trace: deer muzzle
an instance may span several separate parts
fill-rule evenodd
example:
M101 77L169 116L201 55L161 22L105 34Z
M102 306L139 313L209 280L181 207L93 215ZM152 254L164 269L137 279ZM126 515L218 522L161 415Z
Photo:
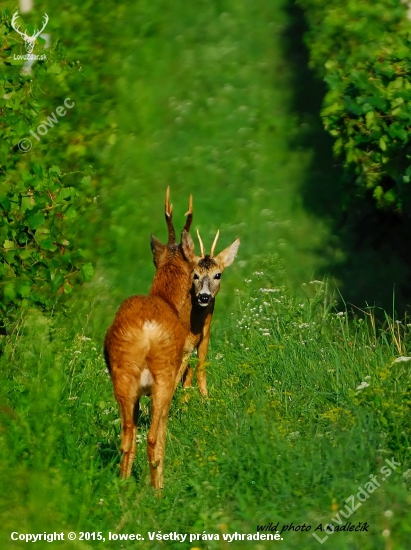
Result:
M198 296L198 302L200 306L207 306L211 299L211 293L200 293Z

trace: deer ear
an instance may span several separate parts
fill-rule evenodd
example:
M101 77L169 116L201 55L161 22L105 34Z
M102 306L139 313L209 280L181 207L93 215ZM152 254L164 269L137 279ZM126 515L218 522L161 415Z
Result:
M216 261L224 266L222 267L225 268L232 264L236 256L240 243L240 239L238 239L228 247L217 255Z
M157 239L151 233L150 238L150 243L153 256L153 261L155 266L158 267L158 262L160 258L160 257L166 248L166 246Z
M195 257L194 247L194 243L189 233L185 230L183 230L181 236L181 245L184 256L188 261L193 261Z

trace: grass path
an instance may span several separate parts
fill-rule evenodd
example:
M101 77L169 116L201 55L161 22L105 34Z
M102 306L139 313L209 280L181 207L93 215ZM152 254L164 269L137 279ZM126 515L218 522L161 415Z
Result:
M194 194L195 228L199 228L208 247L211 243L217 229L221 230L220 247L226 246L239 236L242 242L238 259L225 284L226 303L231 303L230 288L241 287L254 271L261 271L263 258L276 255L285 270L277 279L295 288L312 278L324 261L320 252L327 238L327 227L303 211L298 188L310 167L311 153L309 149L293 149L294 138L301 130L299 118L290 112L290 103L294 94L290 64L285 57L284 35L290 22L285 12L285 1L271 2L204 2L188 5L141 2L130 16L130 50L124 61L124 76L119 85L119 139L113 159L116 182L106 192L105 201L110 204L111 220L109 240L114 236L115 246L110 264L114 269L114 291L121 289L122 297L136 291L145 291L152 276L148 238L149 231L164 239L162 207L165 187L171 185L177 225L181 225L189 192Z
M410 364L394 358L407 355L410 344L409 328L391 324L381 331L371 322L349 323L345 316L331 311L322 287L307 283L305 297L294 297L294 290L312 279L324 260L318 253L328 241L327 228L304 213L297 190L310 169L311 151L291 145L302 129L296 116L290 114L293 76L284 48L284 34L290 21L285 1L217 1L192 3L142 2L128 8L122 39L125 70L122 80L116 83L119 101L117 146L109 160L116 177L102 193L108 221L100 230L99 245L107 259L99 272L110 285L110 299L97 306L99 332L111 322L113 310L123 296L147 290L153 273L148 242L149 232L165 238L162 207L165 185L171 185L177 220L182 218L188 193L195 195L195 223L209 247L216 228L221 228L221 247L241 236L240 256L226 274L218 301L208 367L211 398L203 404L196 389L186 392L179 388L173 400L168 431L163 498L159 498L149 489L146 444L150 404L143 402L134 475L127 483L118 480L119 416L101 353L101 337L89 337L97 332L70 320L55 322L33 314L8 338L1 361L0 382L4 398L0 404L0 474L1 549L17 548L9 533L100 532L105 539L53 543L58 550L120 549L270 549L277 543L284 549L381 550L408 550L410 533ZM331 535L322 546L311 534L318 525L338 524L347 499L367 483L374 474L381 484L348 519L354 524L368 522L369 533L345 532ZM257 525L311 525L310 532L286 531L281 542L224 540L224 533L255 534ZM197 541L149 541L149 533L199 533ZM144 542L108 540L108 533L142 533ZM400 464L383 480L381 469L392 457ZM204 532L220 539L202 540ZM40 542L35 548L50 548L50 543Z

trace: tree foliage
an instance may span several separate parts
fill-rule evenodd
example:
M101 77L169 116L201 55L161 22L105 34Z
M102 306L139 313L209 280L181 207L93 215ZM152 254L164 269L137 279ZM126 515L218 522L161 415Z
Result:
M355 175L355 185L347 188L347 202L356 197L372 194L378 207L410 212L411 204L410 182L411 172L411 152L409 132L411 125L411 73L410 26L406 16L406 5L392 0L385 0L377 3L369 1L361 2L335 0L331 3L318 0L298 0L305 11L309 27L306 39L310 52L311 65L326 82L327 90L321 115L325 127L335 139L334 152L341 157L348 172Z
M15 308L35 305L47 309L63 303L75 285L91 279L94 273L92 251L85 247L83 235L97 214L96 207L98 174L95 169L96 158L108 149L113 141L113 125L108 114L113 103L113 90L104 86L105 70L92 70L102 67L102 48L96 48L86 70L82 67L82 58L92 51L93 32L96 28L74 18L70 21L71 34L78 37L74 44L69 42L63 46L59 37L61 28L67 29L67 11L55 9L49 23L53 37L51 47L45 49L44 39L38 39L33 53L46 58L34 62L31 73L25 73L21 56L26 53L22 37L11 28L11 12L5 9L0 12L0 34L2 46L0 53L0 116L0 312L9 313ZM99 25L107 24L110 14L108 10ZM30 25L19 19L23 29ZM100 35L107 40L107 33Z

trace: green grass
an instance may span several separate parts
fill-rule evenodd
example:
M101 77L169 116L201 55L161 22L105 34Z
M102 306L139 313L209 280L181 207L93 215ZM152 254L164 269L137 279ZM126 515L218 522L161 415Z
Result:
M8 338L1 364L2 389L7 398L0 411L2 490L2 548L11 548L9 532L102 531L106 538L109 532L140 532L146 539L139 548L159 548L163 545L148 541L147 531L190 533L255 533L257 524L267 523L325 525L345 506L345 501L376 474L382 486L349 518L354 523L367 520L371 532L332 534L325 547L342 549L367 549L386 548L381 531L388 528L393 549L408 549L410 497L405 474L410 458L409 363L392 362L409 344L408 327L378 329L369 321L350 324L345 314L331 312L323 292L310 284L306 299L295 299L281 288L273 287L263 275L246 297L238 297L239 308L227 324L217 323L214 328L208 370L211 399L202 402L197 388L187 391L177 389L169 416L165 470L165 489L160 499L149 486L146 441L149 424L148 399L143 405L139 428L138 453L131 481L119 481L119 417L98 343L58 319L53 323L35 313L19 325L18 335ZM318 543L310 533L283 533L285 548L319 548ZM58 543L60 548L118 548L119 541L118 542ZM380 469L392 457L402 465L382 483ZM171 547L221 548L222 542L166 543ZM265 548L274 543L248 542L247 548ZM356 389L364 380L370 385L362 390ZM127 543L123 548L133 548L136 543ZM232 542L235 548L247 543ZM383 515L389 509L393 517Z
M237 237L241 238L240 252L220 299L227 304L232 301L230 291L242 285L251 272L258 269L265 254L278 253L284 263L287 284L295 288L326 264L323 253L328 236L327 225L304 212L298 190L310 166L312 149L292 146L295 136L308 129L290 110L294 91L291 86L292 70L283 50L289 19L285 12L285 2L229 2L221 3L201 2L188 6L164 2L139 4L135 9L136 18L151 26L153 32L147 37L136 36L132 24L124 31L130 35L129 51L123 62L123 78L117 83L118 105L118 140L108 162L114 179L103 189L100 199L109 211L105 226L99 229L99 238L105 243L113 243L105 263L113 268L113 290L123 298L133 292L146 290L153 273L149 259L148 231L164 239L163 203L166 185L170 185L177 227L182 227L189 194L194 196L194 229L199 228L208 250L217 229L221 229L220 248L225 247ZM118 270L119 258L126 269Z
M82 236L85 245L100 255L96 278L86 291L73 297L72 310L51 320L32 311L17 322L3 342L0 370L2 400L0 404L0 470L1 548L14 548L20 543L10 542L10 532L31 533L65 531L143 533L145 542L53 542L55 548L226 548L225 541L149 542L147 532L212 533L255 533L257 524L273 522L316 525L328 523L353 495L393 456L401 465L350 518L351 522L368 521L370 533L334 533L322 547L340 550L409 549L411 500L405 474L410 460L410 363L393 362L396 357L409 355L409 327L389 321L378 329L372 315L353 321L333 310L330 293L312 279L324 263L328 227L303 211L298 191L311 166L311 148L294 148L295 136L304 130L291 110L293 74L283 43L289 19L284 0L268 3L259 0L186 3L144 2L128 5L118 47L122 50L123 76L112 83L119 102L115 113L117 142L108 155L103 150L98 171L107 170L98 198L105 219ZM149 402L145 400L139 427L140 442L132 478L126 482L119 481L119 414L101 352L103 335L123 297L147 290L153 275L148 233L164 239L163 200L166 186L170 184L177 228L182 223L189 193L194 193L195 221L208 248L218 227L221 231L221 249L241 237L239 256L224 276L214 318L208 370L210 399L203 403L196 388L176 391L169 417L165 472L165 488L161 499L149 488L146 440L149 423ZM321 546L310 533L285 533L281 548L314 549ZM232 548L270 549L274 542L230 542ZM37 543L36 548L50 547L48 543ZM355 389L365 380L370 386Z

